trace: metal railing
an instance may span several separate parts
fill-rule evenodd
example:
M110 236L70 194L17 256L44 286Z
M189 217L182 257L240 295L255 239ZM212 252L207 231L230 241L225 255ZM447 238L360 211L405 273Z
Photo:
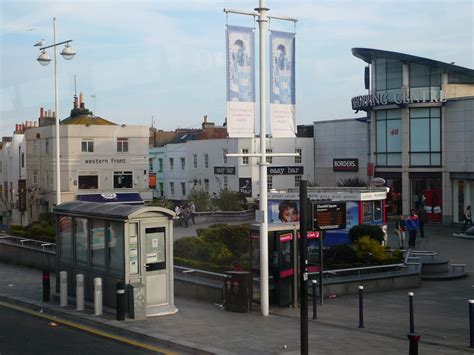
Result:
M213 283L222 286L224 281L228 276L225 274L213 272L197 269L179 266L174 265L174 277L198 283L198 282Z
M31 249L35 249L47 252L56 252L56 244L22 237L0 234L0 242L13 245L18 245L23 247L27 247Z

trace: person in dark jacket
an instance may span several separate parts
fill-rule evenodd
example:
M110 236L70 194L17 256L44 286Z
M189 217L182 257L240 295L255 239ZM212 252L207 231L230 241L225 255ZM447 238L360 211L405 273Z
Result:
M473 225L472 222L472 214L471 207L469 204L466 209L464 214L465 218L465 222L463 227L463 231L466 231L467 227L468 224Z
M423 238L424 238L424 224L428 222L428 215L424 207L421 207L417 212L417 214L419 218L419 223L420 237Z
M417 231L419 228L419 221L418 216L414 213L416 212L413 208L410 212L410 216L407 218L406 223L409 234L409 248L415 248Z
M395 233L397 234L399 242L399 248L404 250L405 238L407 227L406 221L404 219L402 215L400 215L399 218L396 223L395 229Z

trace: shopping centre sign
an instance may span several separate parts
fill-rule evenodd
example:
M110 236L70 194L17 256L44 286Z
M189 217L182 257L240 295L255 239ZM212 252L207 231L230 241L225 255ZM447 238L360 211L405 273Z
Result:
M386 91L374 94L364 95L353 97L351 101L353 110L367 110L373 107L391 104L396 104L400 105L404 104L421 103L442 103L447 101L442 90L424 90L421 92L414 92L410 93L406 90L400 90L393 93L393 97L389 100L388 94Z

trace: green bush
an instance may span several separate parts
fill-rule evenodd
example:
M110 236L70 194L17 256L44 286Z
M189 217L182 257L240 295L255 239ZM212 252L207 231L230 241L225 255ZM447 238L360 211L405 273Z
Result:
M352 227L349 231L349 238L352 243L357 243L358 239L364 236L367 236L377 241L381 244L384 239L384 234L383 229L376 225L371 225L363 224L361 225L357 225Z
M220 225L214 225L207 228L201 228L197 230L197 236L209 243L221 243L225 245L235 257L239 257L249 251L249 230L250 226L248 224L236 225Z
M193 188L189 194L188 199L194 202L196 210L196 212L205 212L211 210L212 203L209 194L204 189L200 188Z
M47 220L41 220L41 222L35 222L30 225L26 228L26 233L30 238L44 241L49 242L55 242L56 231L54 225L49 224Z
M339 245L332 247L325 251L324 255L325 261L328 265L341 264L353 264L357 261L357 257L355 249L349 245Z
M354 177L356 178L344 178L339 180L337 184L338 187L366 187L367 185L366 181L358 177Z
M16 236L22 237L26 237L27 235L25 228L20 225L10 225L8 232L10 234Z
M171 201L165 198L160 198L162 199L154 199L150 204L150 206L161 207L173 210L173 205Z
M384 263L389 260L391 256L386 251L385 247L381 245L378 241L368 236L363 236L356 241L355 246L356 253L357 257L360 261L369 264L374 263Z
M240 211L245 210L247 206L247 202L245 197L242 193L229 190L230 189L221 189L215 202L219 211Z
M182 258L218 264L226 264L231 262L233 258L232 254L227 247L227 246L219 242L214 242L210 243L198 237L187 237L177 240L174 244L174 256Z

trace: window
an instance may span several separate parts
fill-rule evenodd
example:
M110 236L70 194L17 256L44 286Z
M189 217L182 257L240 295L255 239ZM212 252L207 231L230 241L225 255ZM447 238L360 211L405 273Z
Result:
M105 220L91 219L91 228L90 232L91 236L91 263L93 268L100 269L105 269Z
M158 172L163 172L163 160L164 159L160 158L158 160L158 170L159 168Z
M170 170L173 170L174 168L174 158L169 158L170 168Z
M374 221L382 221L383 219L382 205L382 201L380 200L375 200L377 201L373 201L374 207L373 209L374 213Z
M170 182L170 189L171 195L174 195L175 193L174 182Z
M272 162L272 157L267 157L266 160L267 163L271 164ZM268 149L267 147L266 151L267 155L269 153L272 153L272 149Z
M204 186L205 192L209 193L209 179L204 179Z
M267 176L267 190L269 190L273 189L273 176Z
M184 170L185 168L185 158L183 157L180 158L181 164L181 170Z
M223 149L223 163L226 164L228 163L228 159L226 155L228 152L228 150L227 149Z
M295 151L295 153L299 154L299 156L296 156L294 162L297 163L302 163L302 149L300 148L296 148Z
M161 197L164 197L164 186L163 182L159 182L159 192Z
M376 162L377 166L401 166L402 152L402 135L401 114L401 110L385 110L376 112Z
M38 170L34 170L33 173L33 184L38 184Z
M114 174L114 188L132 188L133 186L133 175L132 171L115 171Z
M45 154L49 154L49 149L50 151L49 144L49 139L46 139L45 142Z
M181 182L181 191L183 196L186 196L186 184L185 182Z
M149 158L149 171L154 171L153 166L153 158Z
M209 156L208 154L204 154L204 166L205 168L209 168Z
M97 173L80 172L78 176L78 181L79 189L98 189L98 177Z
M118 222L109 222L107 229L107 235L108 253L109 265L110 271L121 275L124 271L124 241L123 224Z
M417 108L415 109L410 109L410 166L441 166L441 127L440 108Z
M431 67L414 63L410 63L410 96L412 100L424 101L428 101L435 98L439 99L439 96L441 84L441 71L439 68Z
M197 168L198 160L197 154L193 154L193 168L195 169Z
M228 177L229 176L225 175L223 176L224 188L224 189L228 189Z
M128 138L117 138L117 152L122 153L128 152Z
M83 139L81 143L81 151L84 152L94 152L94 144L93 140L89 139Z
M301 175L295 175L294 180L295 178L295 187L299 187L300 186L300 182L302 177Z
M401 91L402 83L402 63L398 60L380 58L376 60L376 89L377 93L386 94L387 98L387 102L395 102L395 95Z
M24 168L25 166L24 161L25 163L25 155L23 152L21 155L21 167Z
M60 261L71 263L72 259L72 218L65 216L59 216L59 227L58 225L59 230L60 252Z
M88 252L89 248L88 235L88 224L86 218L74 218L75 247L76 253L76 264L88 266Z
M242 165L248 165L249 163L249 157L242 157ZM249 150L247 149L242 149L242 154L249 154Z

